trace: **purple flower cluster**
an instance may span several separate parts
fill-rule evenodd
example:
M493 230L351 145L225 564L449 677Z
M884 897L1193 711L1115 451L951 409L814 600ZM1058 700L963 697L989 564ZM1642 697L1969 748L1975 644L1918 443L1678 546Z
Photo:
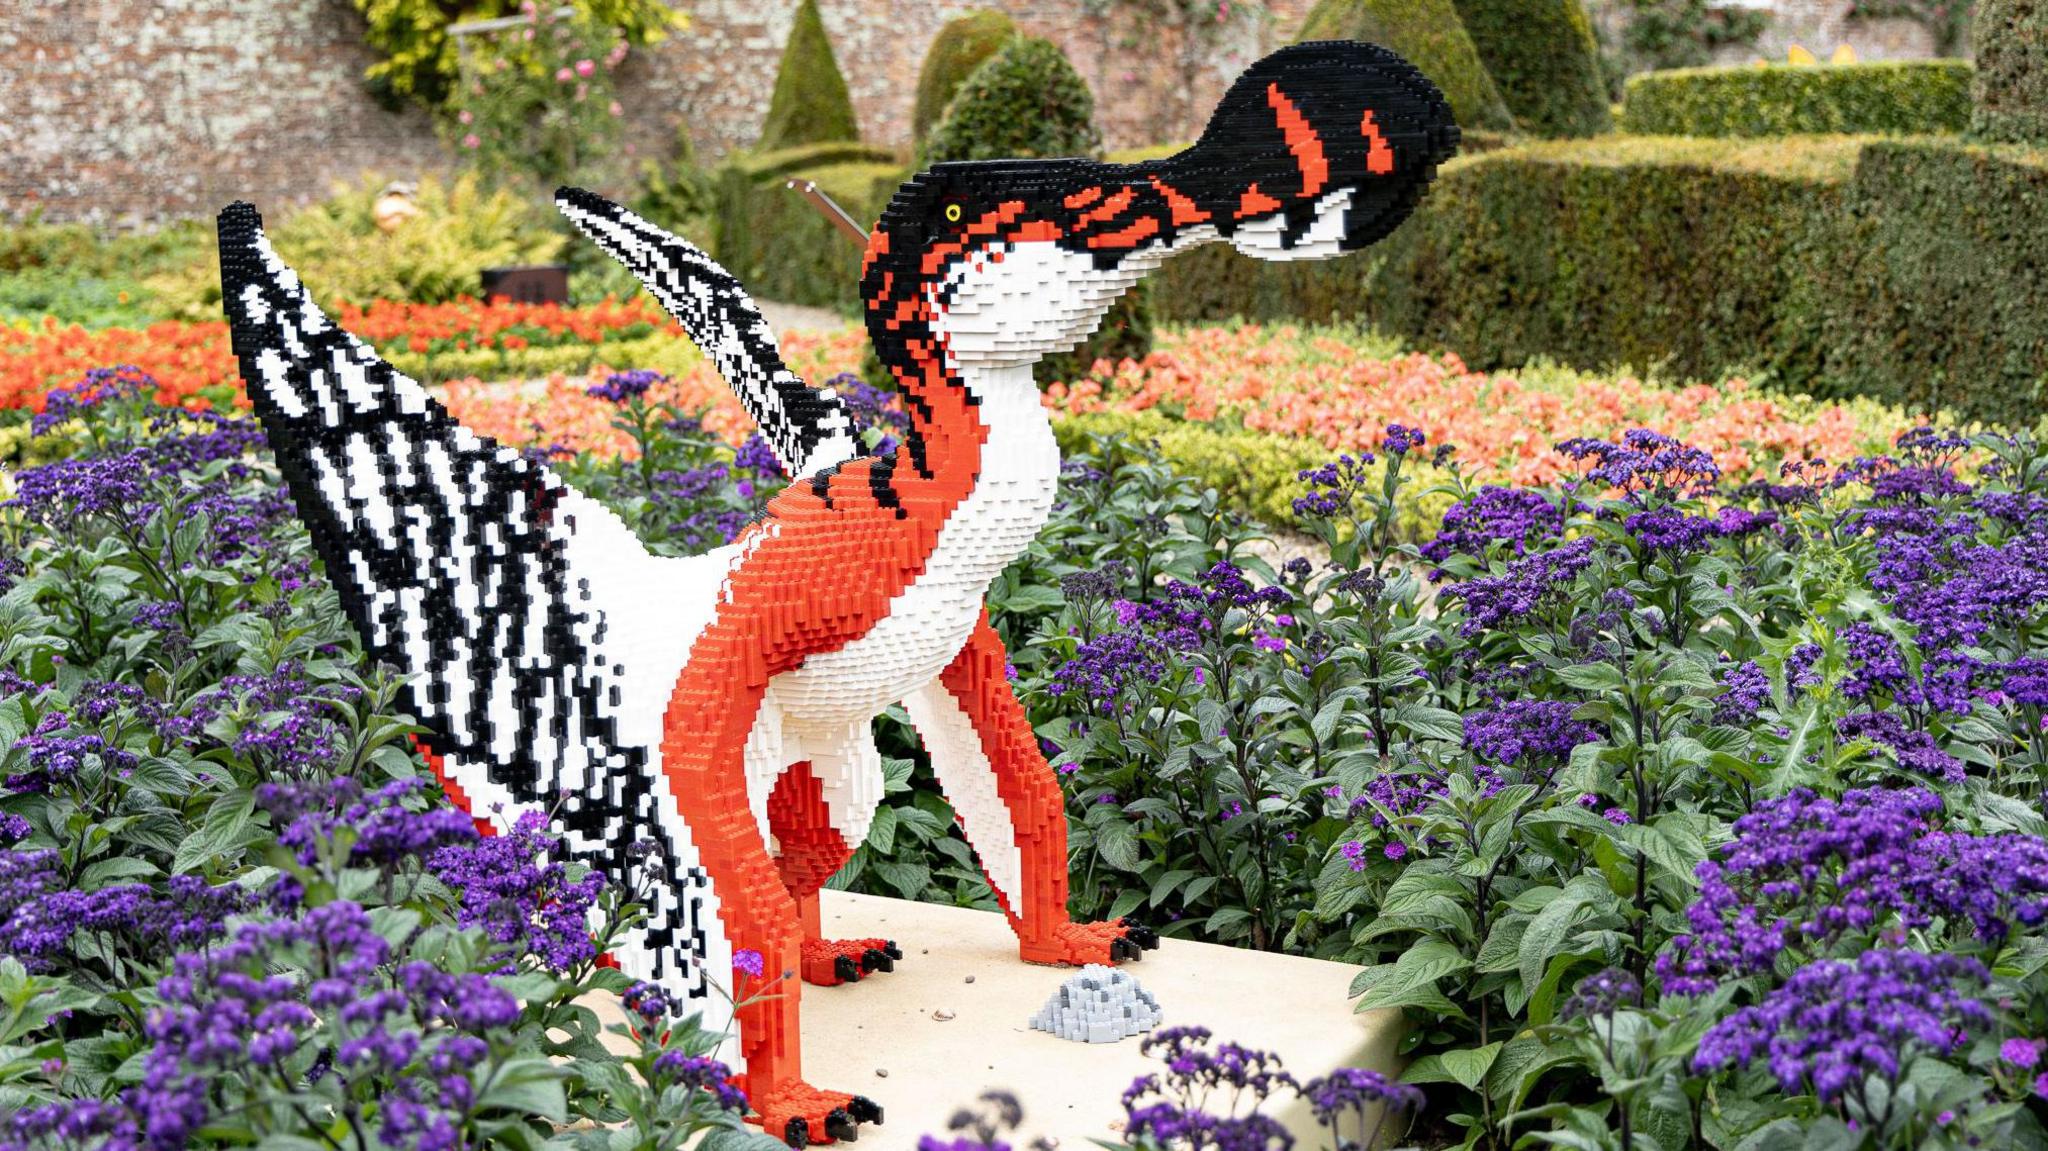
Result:
M1209 1048L1210 1032L1202 1027L1170 1027L1152 1033L1140 1045L1145 1054L1158 1056L1166 1065L1166 1071L1139 1077L1123 1094L1126 1139L1148 1137L1162 1145L1222 1151L1288 1151L1294 1139L1278 1121L1257 1110L1267 1098L1283 1087L1298 1091L1299 1087L1275 1055L1227 1042ZM1220 1095L1231 1109L1218 1113L1207 1110L1204 1103Z
M1719 861L1703 862L1697 870L1702 889L1687 913L1691 934L1678 936L1656 962L1667 993L1703 994L1727 978L1769 973L1789 950L1822 948L1847 933L1864 933L1891 925L1917 931L1940 921L1989 945L2001 944L2015 926L2034 927L2048 919L2048 840L2018 834L1974 835L1934 827L1943 807L1940 798L1921 788L1852 790L1836 802L1803 790L1765 803L1735 824L1736 837Z
M1463 601L1467 617L1460 626L1460 634L1468 638L1516 622L1537 609L1560 601L1567 587L1593 562L1593 541L1581 538L1544 552L1530 554L1507 564L1502 575L1481 577L1448 586L1442 591L1445 598Z
M1966 776L1963 764L1941 748L1933 736L1923 731L1911 730L1896 712L1854 712L1836 721L1836 736L1843 745L1862 738L1888 750L1902 768L1920 775L1938 779L1946 783L1961 783Z
M69 421L87 416L104 403L130 401L146 395L154 395L158 388L157 380L138 367L131 365L89 369L81 380L71 385L52 388L46 393L44 410L34 416L31 422L31 435L42 437Z
M1308 487L1307 494L1296 498L1292 505L1295 514L1306 519L1330 519L1351 511L1360 493L1365 490L1376 474L1370 470L1378 461L1373 453L1365 452L1356 457L1346 452L1333 461L1297 472L1297 479Z
M1422 557L1439 566L1455 555L1466 555L1484 561L1493 545L1510 545L1517 557L1526 555L1528 546L1560 538L1564 529L1564 511L1545 494L1534 489L1487 486L1445 511L1439 533L1419 550ZM1442 567L1431 573L1431 579L1442 579Z
M548 833L546 815L529 811L518 818L508 833L437 849L428 860L433 874L457 893L460 903L458 922L463 926L481 926L494 941L531 955L552 970L565 971L596 958L596 947L589 928L591 912L606 883L603 875L593 869L572 880L559 838Z
M1737 727L1755 719L1759 711L1773 702L1771 683L1768 676L1754 660L1728 666L1721 676L1722 692L1714 697L1714 722Z
M1981 963L1966 957L1879 948L1864 952L1853 962L1822 959L1799 970L1758 1004L1742 1009L1718 1023L1702 1037L1692 1063L1696 1072L1707 1073L1732 1065L1742 1069L1762 1060L1785 1092L1810 1091L1826 1104L1849 1097L1862 1105L1865 1082L1873 1077L1895 1085L1917 1054L1950 1055L1969 1041L1971 1028L1989 1025L1992 1013L1975 996L1988 976Z
M623 405L646 394L656 384L668 382L669 377L662 373L651 369L640 369L610 374L602 383L587 388L587 395L618 405Z
M742 1114L750 1108L745 1094L731 1083L732 1071L727 1065L717 1059L705 1056L691 1056L680 1050L669 1050L658 1056L653 1065L657 1081L663 1085L672 1085L709 1093L720 1109Z
M1581 437L1557 443L1557 451L1577 461L1593 460L1595 465L1585 473L1585 480L1622 491L1631 501L1638 502L1649 495L1665 500L1705 496L1718 482L1722 473L1709 452L1654 431L1639 428L1626 431L1618 443Z
M1610 1017L1622 1008L1638 1006L1643 1002L1643 989L1633 975L1623 969L1610 967L1582 979L1571 997L1560 1009L1559 1015L1565 1019Z
M1476 755L1502 765L1530 767L1543 766L1553 768L1565 761L1579 744L1599 741L1602 737L1597 728L1572 716L1576 706L1568 702L1549 700L1514 700L1468 714L1464 719L1465 746Z
M42 717L31 734L16 741L13 749L26 752L27 770L6 776L4 787L16 793L44 792L69 781L81 771L93 768L115 772L131 771L138 762L134 753L110 744L101 734L71 729L69 715L53 710Z
M1379 1133L1390 1117L1397 1113L1412 1114L1421 1110L1425 1099L1420 1088L1392 1080L1378 1071L1356 1068L1340 1068L1325 1076L1313 1079L1300 1088L1300 1094L1309 1101L1311 1113L1332 1134L1332 1146L1370 1151L1376 1147Z
M1721 535L1719 520L1688 514L1673 506L1661 505L1628 514L1623 521L1623 529L1646 550L1677 557L1706 549Z

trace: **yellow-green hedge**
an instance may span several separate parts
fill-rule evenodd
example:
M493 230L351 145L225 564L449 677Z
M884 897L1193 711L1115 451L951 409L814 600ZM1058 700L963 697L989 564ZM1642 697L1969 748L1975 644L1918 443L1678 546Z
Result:
M1970 127L1973 68L1966 60L1938 59L1821 66L1715 67L1648 72L1628 80L1622 130L1637 134L1718 137L1753 137L1829 133L1893 134L1902 135L1960 132Z

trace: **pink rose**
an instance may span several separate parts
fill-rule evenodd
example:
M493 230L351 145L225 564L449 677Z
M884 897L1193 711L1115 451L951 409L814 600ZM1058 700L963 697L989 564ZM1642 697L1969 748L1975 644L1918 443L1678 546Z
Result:
M557 71L555 78L558 82L567 83L574 79L574 75L571 69L565 66Z
M587 78L593 74L596 69L595 61L585 58L575 63L575 71L578 76Z
M460 123L467 125L473 122L473 114L469 109L464 109L459 112L458 117Z
M464 136L461 142L463 146L468 149L477 149L480 145L480 140L478 136L473 133Z
M611 101L607 110L610 115L614 117L618 117L622 115L623 111L621 104L616 101Z

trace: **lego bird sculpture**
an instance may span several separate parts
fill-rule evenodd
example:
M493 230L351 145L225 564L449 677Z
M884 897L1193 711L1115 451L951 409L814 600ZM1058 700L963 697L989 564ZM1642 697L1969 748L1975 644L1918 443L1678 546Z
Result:
M1028 962L1071 965L1136 960L1157 938L1139 925L1070 920L1064 799L1004 674L1006 655L982 605L990 581L1032 541L1053 503L1060 459L1030 368L1085 338L1117 296L1174 253L1219 240L1261 260L1321 259L1370 245L1404 219L1458 139L1445 99L1415 68L1374 45L1337 42L1293 46L1258 62L1230 88L1198 143L1174 157L1133 165L1057 160L941 164L902 185L870 235L860 278L867 328L912 417L900 448L863 456L839 398L796 377L742 286L695 247L596 195L565 188L557 204L587 235L634 271L729 382L793 481L732 544L692 558L651 556L620 519L536 463L461 426L419 386L327 319L267 242L255 209L238 203L219 216L223 293L242 376L289 487L350 619L375 657L402 670L449 796L474 812L546 809L573 850L615 880L653 892L646 928L614 958L730 1031L723 1052L765 1129L794 1145L855 1138L883 1109L864 1097L811 1086L801 1065L799 980L733 1009L736 954L827 985L890 969L902 954L888 939L822 939L816 894L867 834L883 788L870 722L890 704L904 704Z

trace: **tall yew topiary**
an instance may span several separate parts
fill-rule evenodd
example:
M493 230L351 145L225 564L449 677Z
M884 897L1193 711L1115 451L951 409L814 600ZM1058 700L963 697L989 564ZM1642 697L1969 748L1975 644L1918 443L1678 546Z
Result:
M1400 54L1436 83L1450 102L1458 124L1463 128L1504 131L1513 127L1512 117L1451 0L1319 0L1305 20L1296 42L1345 39L1375 42Z
M964 80L924 145L923 162L1099 155L1101 137L1093 122L1094 100L1088 85L1055 44L1039 37L1013 37Z
M944 114L947 106L966 79L1018 33L1010 16L1000 10L984 9L948 21L937 33L924 58L917 85L912 127L914 140L921 143Z
M783 54L759 146L763 151L814 143L859 140L859 132L847 85L837 64L815 0L802 0Z
M1548 137L1583 137L1607 130L1612 124L1593 27L1581 0L1455 0L1455 7L1477 51L1478 57L1498 88L1509 111L1523 130Z
M1978 134L1996 140L2048 143L2048 0L1981 0L1971 25L1977 65L1973 127Z

